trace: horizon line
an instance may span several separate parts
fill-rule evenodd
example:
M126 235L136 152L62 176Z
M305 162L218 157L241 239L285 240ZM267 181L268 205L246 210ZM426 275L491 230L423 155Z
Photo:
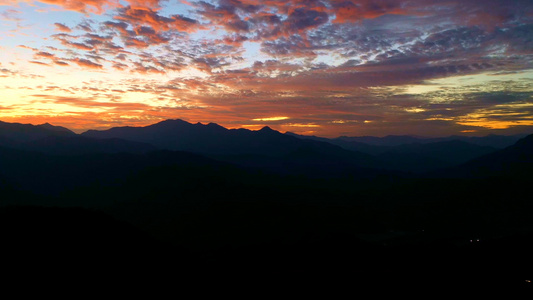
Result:
M289 131L283 132L272 128L271 125L265 125L259 124L256 126L262 128L255 130L242 127L236 128L229 128L221 125L215 122L191 122L178 118L176 119L166 119L147 125L134 126L130 125L118 126L110 127L106 129L83 129L83 131L71 129L65 126L55 125L49 122L39 124L12 122L8 122L0 120L1 123L36 126L49 125L56 127L62 127L78 135L80 135L91 130L96 131L105 131L114 128L142 128L158 124L167 121L181 121L193 125L199 125L208 126L210 123L221 127L227 130L238 130L240 129L252 131L260 131L267 128L282 134L296 135L300 136L321 138L328 139L333 139L345 137L354 138L373 137L377 138L396 137L410 137L420 139L445 138L457 136L464 137L476 137L501 136L527 136L533 133L523 133L507 135L505 134L495 134L491 133L484 135L463 135L455 134L443 136L428 136L404 134L389 134L380 136L376 135L362 135L358 136L354 135L341 135L334 137L325 137L313 135L308 135L300 134Z

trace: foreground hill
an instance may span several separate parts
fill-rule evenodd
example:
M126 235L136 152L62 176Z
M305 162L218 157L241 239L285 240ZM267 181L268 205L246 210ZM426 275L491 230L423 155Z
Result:
M8 148L0 147L0 178L4 178L4 184L19 190L28 191L46 195L50 194L55 195L84 187L101 188L118 185L144 171L165 168L167 173L174 169L175 174L166 174L173 176L176 187L181 186L187 176L194 176L204 172L208 174L232 173L235 168L227 164L210 159L203 156L185 152L171 151L155 151L144 154L117 153L109 154L103 153L80 155L70 155L66 156L52 155L31 151L26 151Z
M458 177L488 177L495 176L518 177L530 178L533 171L533 134L521 139L513 145L504 149L498 151L472 160L462 165L447 172L447 176Z
M92 273L100 273L101 268L107 268L107 272L120 274L126 276L133 271L138 276L143 272L154 272L150 268L157 260L163 249L162 244L145 232L127 223L119 221L100 211L78 208L67 208L27 206L0 207L0 240L2 244L3 271L10 273L10 277L16 277L28 279L38 277L43 280L50 276L49 269L54 269L56 273L53 277L62 277L61 273L79 276L88 275Z
M163 128L185 126L184 134L198 149L206 151L202 139L214 148L242 135L251 136L239 145L227 144L215 154L204 155L181 151L159 150L142 153L89 153L81 155L54 155L0 146L0 206L8 206L0 210L5 246L10 248L11 271L21 273L17 268L19 258L46 269L61 268L67 274L83 274L87 267L115 271L111 276L122 275L149 280L171 279L171 283L182 282L176 272L205 285L208 275L214 281L231 281L242 286L239 276L252 280L283 280L292 285L299 279L308 289L310 281L319 285L327 280L345 281L350 288L390 288L394 285L417 289L421 287L457 289L461 286L491 287L500 285L519 288L531 281L533 261L528 253L532 252L533 204L530 200L532 138L528 137L508 148L470 162L464 166L480 164L494 174L518 174L514 177L466 178L461 175L429 178L424 175L402 176L359 166L357 158L374 158L318 141L303 141L266 128L257 132L243 130L233 131L211 125L185 124L173 121L161 124ZM374 176L338 176L341 169L367 172ZM168 129L168 145L179 142L179 130ZM272 165L299 173L264 172L265 168ZM203 133L212 129L219 142L212 142ZM465 144L455 142L436 149L461 147ZM242 167L264 163L263 171ZM94 141L94 137L74 136L82 141ZM255 152L233 152L228 146ZM57 138L57 148L62 149L62 137ZM133 132L160 129L124 129ZM220 159L237 161L241 164L221 162ZM41 143L43 138L21 143ZM34 252L36 242L44 250ZM119 270L108 267L119 262ZM271 150L262 152L262 146Z

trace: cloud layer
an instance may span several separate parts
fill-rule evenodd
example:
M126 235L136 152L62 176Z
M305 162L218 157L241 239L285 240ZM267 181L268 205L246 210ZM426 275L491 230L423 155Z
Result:
M494 129L510 133L530 130L533 101L533 4L526 0L450 1L426 0L281 0L275 1L243 0L182 1L132 0L120 2L115 0L74 1L68 0L4 1L0 14L5 23L22 25L24 12L34 6L42 10L63 10L78 17L50 21L50 34L34 33L42 39L38 42L19 45L16 50L28 55L36 74L50 79L49 90L38 84L31 86L4 86L31 101L47 101L57 107L84 108L92 112L57 111L58 120L79 119L79 129L120 124L145 124L166 118L184 118L192 121L217 122L230 127L249 127L271 125L276 129L321 135L406 134L443 135L464 132L486 133ZM63 73L80 72L88 75L83 85L55 82L45 68ZM21 120L23 108L3 105L1 119ZM11 66L1 65L0 78L20 78L23 73L13 61ZM32 109L25 117L41 118ZM80 99L93 99L89 107ZM104 74L113 81L98 80Z

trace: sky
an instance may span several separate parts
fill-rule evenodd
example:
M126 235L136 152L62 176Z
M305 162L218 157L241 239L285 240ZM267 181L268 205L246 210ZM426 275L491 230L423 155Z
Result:
M144 126L168 119L181 119L194 123L217 123L228 128L246 128L254 130L267 126L277 130L324 137L405 135L431 136L533 133L533 1L529 0L246 0L38 0L0 0L0 121L39 124L47 122L79 132L121 126Z

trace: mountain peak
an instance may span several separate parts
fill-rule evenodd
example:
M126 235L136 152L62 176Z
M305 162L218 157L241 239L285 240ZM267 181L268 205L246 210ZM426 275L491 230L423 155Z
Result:
M181 127L186 126L192 126L194 125L190 123L181 119L167 119L154 124L147 126L148 127L160 127L171 128L181 126Z
M533 149L533 134L531 134L521 139L515 143L514 147L523 147Z
M74 134L70 129L60 126L55 126L47 122L46 123L38 125L35 126L41 128L51 131L65 133Z
M265 132L271 132L275 131L268 126L264 126L263 128L258 131Z
M216 123L207 123L209 124L205 125L205 128L214 133L216 133L214 132L220 133L228 131L228 129Z
M185 124L190 124L190 123L181 119L167 119L157 123L155 124L182 124L187 123Z

